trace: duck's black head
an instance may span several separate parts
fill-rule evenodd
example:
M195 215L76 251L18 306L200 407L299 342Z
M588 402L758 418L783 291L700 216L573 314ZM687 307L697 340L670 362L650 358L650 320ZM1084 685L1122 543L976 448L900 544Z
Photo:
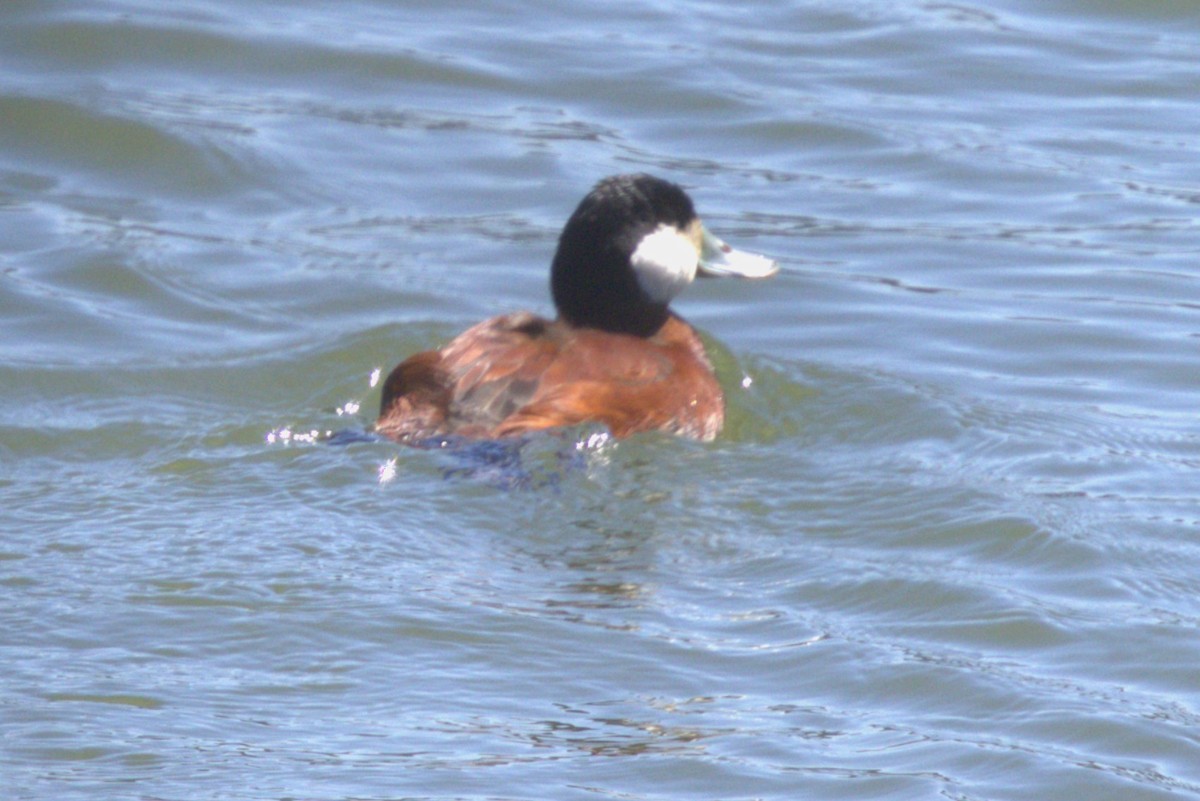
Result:
M698 268L717 274L763 277L776 272L774 261L734 251L704 229L686 192L674 183L645 174L613 176L600 181L581 202L564 226L552 265L551 291L559 316L571 325L650 337L667 319L670 300L694 280Z

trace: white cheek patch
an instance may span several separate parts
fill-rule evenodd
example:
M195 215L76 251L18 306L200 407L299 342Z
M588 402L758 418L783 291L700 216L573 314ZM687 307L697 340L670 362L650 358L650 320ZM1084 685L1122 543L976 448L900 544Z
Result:
M633 253L630 260L640 286L649 298L658 303L667 303L682 291L695 278L699 255L695 244L675 227L663 224L642 239Z

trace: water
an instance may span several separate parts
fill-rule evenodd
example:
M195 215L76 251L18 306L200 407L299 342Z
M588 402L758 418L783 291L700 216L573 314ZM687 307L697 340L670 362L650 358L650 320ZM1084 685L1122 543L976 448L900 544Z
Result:
M988 3L533 3L9 2L0 9L0 769L5 799L540 799L1172 799L1200 797L1200 434L1195 423L1200 307L1196 90L1200 13L1192 2L992 0ZM713 346L732 405L726 435L709 446L651 436L615 443L588 429L530 444L515 474L501 459L408 449L362 437L379 403L371 375L489 315L523 308L548 313L547 268L560 224L599 176L644 169L688 185L711 227L734 244L780 258L785 271L771 283L699 282L676 304Z

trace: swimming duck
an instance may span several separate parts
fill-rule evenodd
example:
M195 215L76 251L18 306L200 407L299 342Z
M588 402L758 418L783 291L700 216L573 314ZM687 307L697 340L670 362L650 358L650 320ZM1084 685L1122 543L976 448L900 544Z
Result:
M477 323L440 350L418 353L400 363L385 380L376 432L409 444L446 436L485 439L512 437L540 430L592 422L603 424L616 437L656 430L707 441L718 435L724 423L724 396L697 332L669 308L670 301L700 274L765 278L779 269L771 259L731 249L702 225L687 194L678 185L647 174L606 177L581 201L562 231L551 267L551 292L558 315L553 321L522 311Z

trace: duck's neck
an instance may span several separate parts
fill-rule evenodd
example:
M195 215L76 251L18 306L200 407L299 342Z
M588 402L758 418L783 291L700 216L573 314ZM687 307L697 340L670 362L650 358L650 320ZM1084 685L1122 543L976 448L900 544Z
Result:
M573 313L560 307L558 317L574 327L595 329L647 338L657 333L672 315L667 305L657 305L643 304L635 306L624 305L609 308L602 304L598 304L581 313Z

